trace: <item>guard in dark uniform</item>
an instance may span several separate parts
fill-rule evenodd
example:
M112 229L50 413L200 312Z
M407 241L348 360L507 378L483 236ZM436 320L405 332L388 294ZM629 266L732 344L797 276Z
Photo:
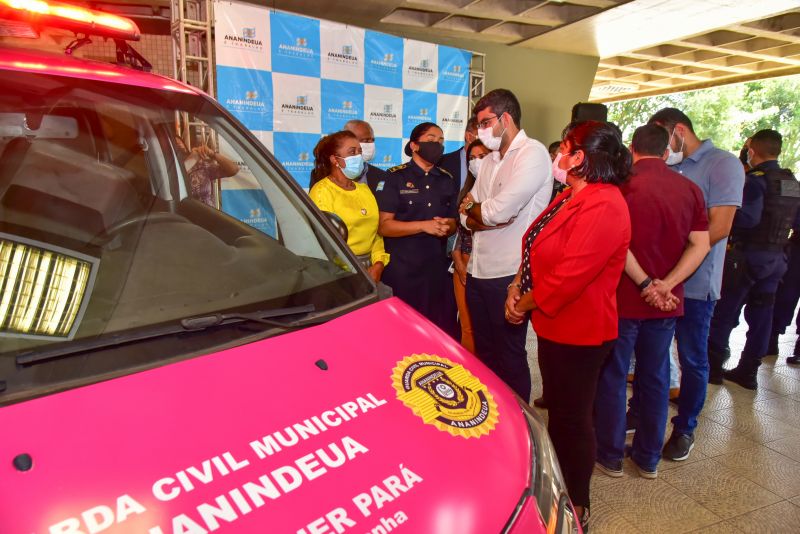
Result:
M379 182L375 192L380 212L379 234L383 235L386 251L391 255L392 261L383 273L382 281L393 289L394 294L442 328L445 321L443 306L445 291L452 290L452 283L448 285L446 250L447 238L455 229L459 183L450 173L434 164L440 159L443 151L443 134L441 129L433 123L422 123L413 130L405 150L412 159L408 163L389 169L383 181Z
M783 334L794 318L797 332L800 333L800 313L795 316L795 311L800 300L800 212L799 210L792 231L792 235L790 239L788 267L776 294L776 300L773 315L772 333L768 350L768 355L778 355L778 337ZM794 365L800 364L800 336L798 336L794 348L793 355L787 357L787 363Z
M771 331L776 290L787 268L786 248L800 203L800 185L790 171L780 168L777 158L780 153L782 141L781 135L773 130L761 130L751 137L748 155L751 169L746 176L742 205L734 219L726 261L721 298L716 307L709 334L709 358L710 368L709 383L721 383L724 363L729 356L728 341L730 334L737 324L743 305L748 326L747 338L738 367L724 373L724 377L748 389L757 389L757 370L767 350Z

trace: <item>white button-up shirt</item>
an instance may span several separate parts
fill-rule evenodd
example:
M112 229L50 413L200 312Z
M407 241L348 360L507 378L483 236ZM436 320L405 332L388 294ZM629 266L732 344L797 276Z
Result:
M474 232L472 253L467 267L468 272L474 277L484 279L504 277L516 274L521 262L522 238L529 226L549 203L553 187L552 166L548 151L542 143L526 136L524 130L520 130L503 158L498 150L485 157L471 193L476 202L480 202L483 223L490 227L513 221L508 226ZM462 223L466 224L466 217L461 215Z

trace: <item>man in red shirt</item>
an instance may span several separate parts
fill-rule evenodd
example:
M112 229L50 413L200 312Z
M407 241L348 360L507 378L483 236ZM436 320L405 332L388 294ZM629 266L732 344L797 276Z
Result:
M633 133L632 148L634 165L632 177L621 189L630 210L632 235L625 271L617 290L619 334L614 350L602 369L595 401L595 422L597 445L597 468L611 477L621 476L626 432L626 378L634 349L636 353L636 392L639 402L638 422L630 456L642 477L655 478L663 444L668 408L670 346L675 332L676 318L683 315L683 281L695 271L709 251L708 221L702 190L690 180L668 168L664 161L670 134L662 127L654 124L640 127Z

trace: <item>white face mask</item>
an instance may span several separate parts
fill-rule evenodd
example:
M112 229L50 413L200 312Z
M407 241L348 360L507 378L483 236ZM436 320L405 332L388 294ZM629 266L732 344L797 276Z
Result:
M680 150L676 151L672 150L671 143L672 139L675 134L675 130L675 128L670 136L667 148L668 152L667 158L665 161L667 165L675 165L679 163L683 160L683 149L685 141L682 137L681 140L681 146Z
M478 137L484 145L490 150L495 151L499 150L502 142L502 137L506 131L505 127L499 136L494 136L494 127L480 128L478 130ZM497 122L501 123L499 116Z
M472 173L473 177L477 178L482 164L483 158L476 158L469 161L469 171Z
M552 167L552 171L554 179L562 184L566 184L568 171L560 168L559 163L562 157L562 153L560 151L553 160Z
M373 142L371 143L360 143L362 150L362 154L364 162L368 162L372 160L375 154L375 143Z

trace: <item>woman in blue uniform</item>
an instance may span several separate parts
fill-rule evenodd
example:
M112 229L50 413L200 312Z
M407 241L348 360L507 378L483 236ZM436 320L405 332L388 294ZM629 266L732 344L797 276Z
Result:
M447 237L455 231L459 182L449 173L436 165L444 151L444 138L442 130L435 123L425 122L414 127L404 151L412 159L407 163L390 169L383 181L377 184L376 193L379 209L379 232L384 238L385 247L392 260L383 274L382 281L393 289L394 294L439 326L444 324L443 296L445 290L452 290L452 283L448 284L446 248Z

